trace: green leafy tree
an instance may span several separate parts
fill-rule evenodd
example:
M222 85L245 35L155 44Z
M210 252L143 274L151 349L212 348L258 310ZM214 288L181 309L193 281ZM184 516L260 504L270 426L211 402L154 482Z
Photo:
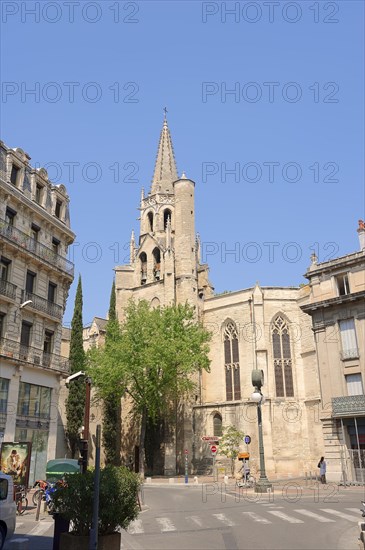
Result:
M125 310L125 321L121 327L113 326L113 337L106 339L104 348L90 350L89 354L88 369L102 397L115 393L119 396L128 395L133 403L133 411L140 417L140 432L139 437L140 459L139 468L142 475L144 471L146 431L147 421L156 422L161 416L169 413L175 400L189 395L195 389L194 375L202 370L209 370L208 345L211 334L196 321L194 309L188 304L151 309L146 301L135 302L131 301Z
M75 457L78 448L79 432L84 420L85 398L85 380L82 378L70 382L68 396L66 402L66 417L67 421L66 430L66 435L72 458ZM71 326L70 350L69 354L71 374L85 370L85 354L83 346L83 330L82 309L83 305L81 276L79 276L78 284L76 293L74 311Z
M234 476L235 461L239 452L239 448L242 444L244 440L245 434L231 425L223 428L223 435L219 442L219 453L227 457L231 462L231 475Z
M103 402L102 439L104 450L106 464L111 464L116 466L120 466L120 426L121 408L120 404L121 396L117 391L109 393L104 397ZM117 317L116 316L116 305L115 282L113 281L110 298L110 302L108 318L108 322L106 328L106 339L112 339L119 334Z

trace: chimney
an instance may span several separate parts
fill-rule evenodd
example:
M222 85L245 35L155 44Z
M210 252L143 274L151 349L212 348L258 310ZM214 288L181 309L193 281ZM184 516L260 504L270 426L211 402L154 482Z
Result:
M363 220L359 220L358 222L359 226L357 230L359 236L360 250L365 250L365 223Z

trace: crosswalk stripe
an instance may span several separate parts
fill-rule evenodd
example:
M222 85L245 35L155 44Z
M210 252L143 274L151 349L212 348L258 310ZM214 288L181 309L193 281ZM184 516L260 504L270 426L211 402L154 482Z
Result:
M323 511L330 514L335 515L343 519L345 519L349 521L353 521L356 522L360 521L360 518L347 514L345 514L339 511L332 509L320 509Z
M246 515L250 517L253 521L258 522L264 524L271 524L272 522L265 518L260 516L253 512L242 512L243 515Z
M139 534L144 533L143 525L142 524L142 520L138 519L136 519L130 523L127 530L129 534Z
M328 518L325 517L315 513L308 510L302 509L295 509L294 512L313 518L320 522L335 522L335 520Z
M221 521L226 525L231 527L236 525L235 524L234 522L233 522L223 514L219 513L221 514L213 514L214 517L220 521Z
M156 518L156 520L161 526L161 532L167 532L176 531L176 528L170 519L165 517L161 517L163 518Z
M201 518L198 516L187 516L186 519L190 520L197 525L197 526L202 527L203 525Z
M28 534L28 535L35 536L40 536L44 533L49 529L54 526L54 522L44 522L36 525Z
M291 523L304 523L302 520L289 516L282 512L274 510L268 510L268 514L269 513L276 516L285 521L287 521Z
M353 512L358 513L361 511L360 507L358 508L347 508L345 509Z

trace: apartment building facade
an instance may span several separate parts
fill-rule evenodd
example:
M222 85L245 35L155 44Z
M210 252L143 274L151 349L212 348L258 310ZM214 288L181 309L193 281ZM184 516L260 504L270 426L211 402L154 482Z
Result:
M69 200L65 186L52 184L45 169L36 169L30 165L30 156L20 148L12 149L0 141L0 431L3 441L32 441L30 482L45 475L46 460L55 458L60 381L70 373L68 359L61 356L62 319L70 286L74 276L74 266L67 258L68 247L74 240L75 236L70 227Z
M364 392L365 370L364 352L365 348L365 223L360 219L358 231L361 250L326 262L318 263L314 254L312 258L312 264L305 275L309 281L310 295L302 310L312 317L312 327L315 339L322 403L318 419L322 425L324 444L324 452L327 462L328 478L334 481L365 481L365 397Z

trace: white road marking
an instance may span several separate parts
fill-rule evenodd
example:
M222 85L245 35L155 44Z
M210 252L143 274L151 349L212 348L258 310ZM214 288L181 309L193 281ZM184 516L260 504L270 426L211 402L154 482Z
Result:
M347 508L345 509L353 512L358 513L359 513L361 509L360 510L360 506L359 508Z
M271 524L272 522L267 519L260 516L253 512L242 512L243 515L246 515L250 517L253 521L258 522L264 524Z
M200 527L204 526L203 525L201 518L198 516L187 516L186 519L190 520L194 523Z
M44 533L49 529L54 526L54 522L42 522L35 526L28 534L28 535L35 536L40 536Z
M332 509L320 509L323 511L330 514L335 515L343 519L345 519L349 521L353 521L356 522L360 521L360 517L356 517L348 514L345 514L339 511Z
M277 504L271 504L273 503L270 504L266 503L265 505L263 502L262 506L271 507L275 507L277 509L281 509L284 507L280 506L275 505Z
M214 517L220 521L221 521L226 525L231 527L236 525L235 524L234 522L233 522L223 514L219 513L221 514L213 514Z
M272 514L280 518L281 519L290 523L304 523L303 521L293 517L289 516L282 512L274 510L273 511L269 510L268 513Z
M316 520L320 522L335 522L335 520L331 519L325 517L305 509L297 509L293 511L306 516L307 516Z
M127 532L132 535L144 533L143 525L142 524L142 520L138 519L132 521L128 527Z
M170 519L165 517L161 517L163 518L156 518L156 520L161 526L161 532L165 532L176 531L176 528Z

